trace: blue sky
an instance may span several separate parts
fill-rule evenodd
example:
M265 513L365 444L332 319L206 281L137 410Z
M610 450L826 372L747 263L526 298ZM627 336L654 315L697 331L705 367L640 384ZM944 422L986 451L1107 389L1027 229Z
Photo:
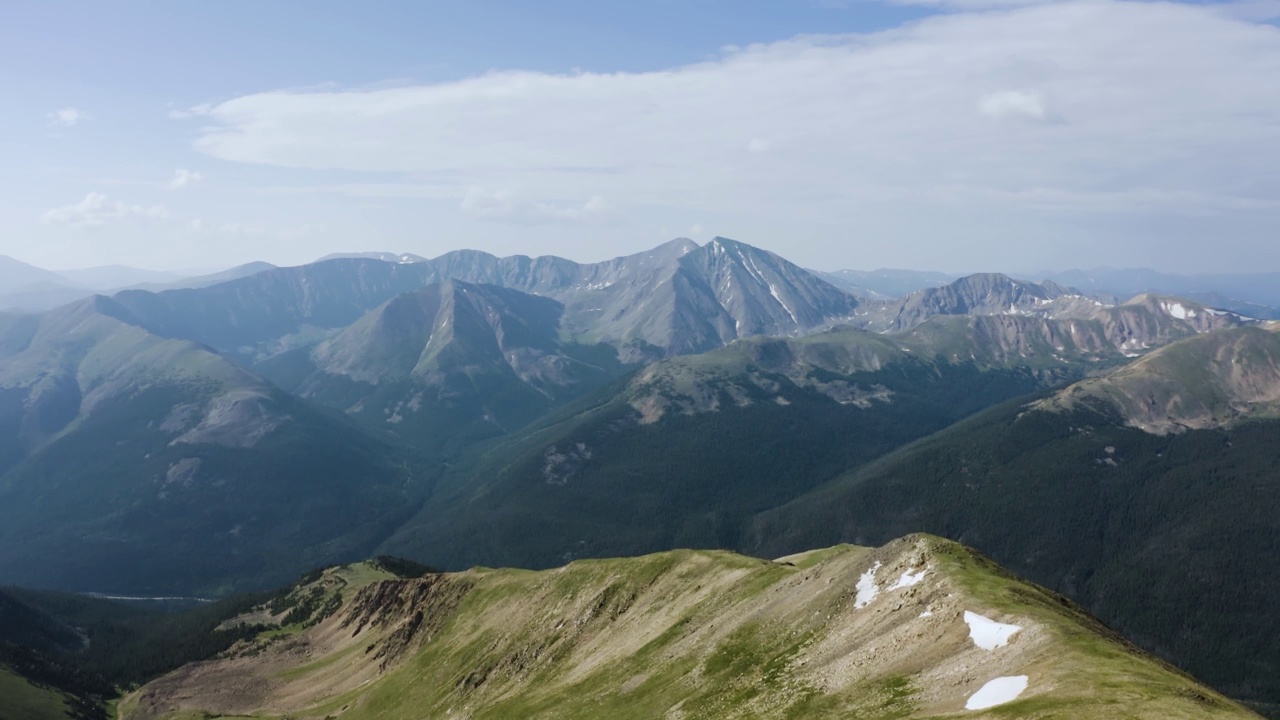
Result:
M0 25L0 83L9 99L0 121L0 252L55 269L117 263L164 269L226 265L257 259L297 264L336 250L381 249L433 255L461 247L592 260L638 251L676 236L730 235L818 268L908 266L952 271L1139 264L1176 271L1278 269L1280 213L1280 10L1274 0L1205 5L1095 1L937 0L862 2L655 0L648 2L473 2L12 3Z

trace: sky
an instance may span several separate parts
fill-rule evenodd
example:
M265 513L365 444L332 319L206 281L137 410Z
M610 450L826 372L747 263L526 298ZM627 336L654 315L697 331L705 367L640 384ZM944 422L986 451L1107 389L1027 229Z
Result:
M1280 271L1280 0L1198 3L1097 0L601 0L361 2L69 2L8 2L0 12L0 253L55 270L114 264L166 270L225 267L254 260L297 265L334 252L377 250L435 256L459 248L594 261L641 251L676 237L733 237L818 269L900 267L958 272L1141 266L1175 272Z

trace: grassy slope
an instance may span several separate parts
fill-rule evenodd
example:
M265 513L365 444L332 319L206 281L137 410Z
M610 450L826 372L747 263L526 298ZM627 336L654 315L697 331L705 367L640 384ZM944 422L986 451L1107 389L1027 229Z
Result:
M1246 710L1136 651L1058 596L1016 580L971 551L940 539L918 536L875 550L844 546L775 563L714 551L677 551L631 559L580 561L553 571L483 570L402 583L378 583L348 597L342 611L285 643L243 649L240 656L176 673L148 686L122 703L124 719L199 717L204 710L222 716L380 718L466 717L471 718L801 718L856 717L867 720L951 716L983 717L1200 718L1252 717ZM1030 674L1032 685L1020 700L984 713L962 711L965 698L992 676ZM1023 626L1008 647L994 652L974 648L960 615L969 609ZM864 608L855 607L853 585L874 561L883 563L880 597ZM889 580L912 568L928 567L924 581L908 590L889 590ZM235 682L260 694L248 703Z
M65 696L57 690L37 686L8 668L0 666L0 720L64 720L71 717L71 709Z
M1235 697L1274 704L1280 697L1280 650L1272 640L1280 631L1273 599L1280 594L1280 568L1275 562L1280 534L1280 423L1269 421L1161 437L1120 425L1122 417L1081 410L1063 413L1030 412L1015 403L981 415L851 473L801 499L755 518L749 550L766 554L837 541L876 542L910 531L936 532L972 545L1019 573L1071 597L1134 640Z

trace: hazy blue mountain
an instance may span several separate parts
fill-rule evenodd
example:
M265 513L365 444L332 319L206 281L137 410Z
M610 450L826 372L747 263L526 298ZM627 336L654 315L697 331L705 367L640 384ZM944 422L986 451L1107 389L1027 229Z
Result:
M77 284L55 272L43 269L20 261L8 256L0 255L0 295L7 295L31 286L39 285L48 286L71 286Z
M58 275L77 285L100 291L147 284L165 284L178 282L186 276L179 272L149 270L120 265L109 265L94 267L56 271Z
M189 276L176 272L142 270L124 266L108 266L56 272L44 271L29 265L25 267L50 275L41 275L42 279L19 286L5 286L0 289L0 310L27 312L41 312L82 300L96 294L113 294L127 289L157 292L170 289L205 287L254 274L276 266L263 262L254 262L214 273Z
M864 304L857 312L853 322L861 327L883 332L908 330L938 316L1020 316L1059 320L1079 320L1100 325L1114 346L1132 355L1192 334L1248 324L1251 320L1238 314L1209 307L1181 298L1143 294L1122 302L1088 296L1079 290L1048 281L1037 283L1013 279L1001 274L978 274L965 277L943 286L921 290L898 300Z
M7 317L0 329L0 579L39 587L160 594L212 593L283 580L317 562L361 555L388 534L424 491L412 455L342 417L287 394L199 344L156 336L123 320L128 313L113 300L99 296L38 316Z
M570 337L587 344L604 342L620 346L625 362L712 349L739 337L760 334L794 334L851 315L857 300L778 256L731 240L717 239L701 247L688 240L673 241L648 252L593 264L581 264L555 257L498 257L475 251L457 251L429 261L406 263L366 259L336 259L298 267L273 269L211 287L155 293L128 290L115 296L152 333L193 340L256 361L300 345L315 343L401 293L449 280L495 285L555 299L564 305L563 328Z
M187 276L165 282L153 282L111 286L112 291L118 292L124 289L139 290L144 290L155 292L172 289L183 289L207 287L221 283L253 275L264 271L274 269L276 266L266 262L255 261L216 272Z
M1076 269L1059 272L1043 272L1038 276L1093 293L1108 293L1125 297L1143 293L1175 295L1200 301L1213 307L1235 311L1253 317L1274 320L1280 313L1280 273L1199 274L1185 275L1166 273L1140 268L1115 269L1102 267L1089 270Z

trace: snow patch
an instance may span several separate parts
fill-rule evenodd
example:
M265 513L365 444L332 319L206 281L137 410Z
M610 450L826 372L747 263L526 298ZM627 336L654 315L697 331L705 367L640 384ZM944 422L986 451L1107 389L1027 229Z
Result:
M799 325L798 321L795 315L780 297L775 287L771 282L767 285L772 296L783 308L791 318L793 323Z
M891 585L887 588L889 591L911 587L922 581L928 571L927 567L920 570L916 573L913 573L909 570L904 571L900 577Z
M927 618L932 616L933 614L931 610L927 609L920 613L919 618Z
M1169 314L1175 318L1183 320L1196 317L1196 311L1192 309L1187 308L1180 303L1174 303L1162 302L1161 307Z
M970 636L976 646L986 650L992 650L1005 646L1013 635L1022 629L1020 626L1009 624L1000 623L970 611L965 611L964 620L970 629Z
M861 575L856 585L855 609L860 609L865 607L871 603L879 593L879 588L875 580L875 576L882 563L878 561L869 569Z
M965 706L966 710L978 710L985 709L1008 703L1018 698L1028 685L1028 675L999 677L988 682L968 699Z

